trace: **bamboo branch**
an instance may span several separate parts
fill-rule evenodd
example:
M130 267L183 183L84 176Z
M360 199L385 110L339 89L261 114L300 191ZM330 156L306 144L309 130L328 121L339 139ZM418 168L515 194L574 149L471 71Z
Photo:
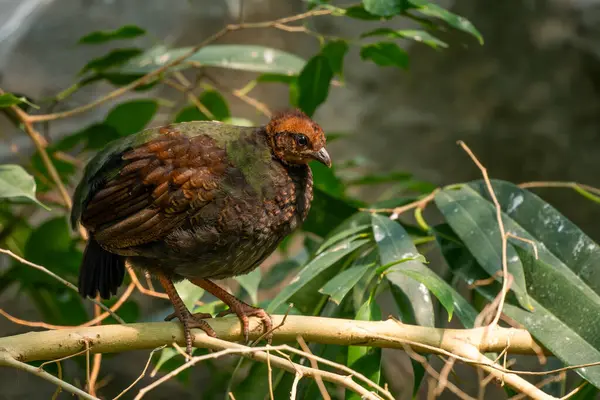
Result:
M480 352L502 352L506 347L511 354L535 354L534 347L539 346L526 330L497 327L492 331L486 328L464 329L444 329L398 324L394 320L378 321L360 321L343 319L303 316L288 316L285 324L272 333L275 342L295 342L298 335L302 336L307 342L358 346L365 345L376 347L403 349L407 343L416 351L434 354L436 348L446 352L454 350L458 343L474 347ZM180 324L176 322L162 322L158 323L142 323L69 328L60 330L35 332L0 338L0 351L9 352L14 358L25 362L60 358L81 350L81 340L90 340L92 353L113 353L144 349L153 349L165 344L169 345L174 341L181 345L185 342ZM207 320L221 340L239 341L243 339L239 322L234 316ZM257 339L262 333L262 326L258 320L250 318L250 339ZM195 331L196 346L202 347L206 335L201 331ZM273 324L277 325L283 320L283 315L273 315Z

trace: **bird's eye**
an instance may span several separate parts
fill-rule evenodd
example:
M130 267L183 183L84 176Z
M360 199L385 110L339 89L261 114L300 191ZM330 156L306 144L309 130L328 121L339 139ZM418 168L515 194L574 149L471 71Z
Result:
M305 135L299 134L300 135L296 135L296 141L298 145L303 146L307 146L308 144L308 139Z

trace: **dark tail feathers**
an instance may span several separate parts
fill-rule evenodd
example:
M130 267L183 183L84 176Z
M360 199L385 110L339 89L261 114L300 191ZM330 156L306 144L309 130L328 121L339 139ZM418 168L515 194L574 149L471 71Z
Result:
M109 299L113 295L117 293L117 290L124 280L125 268L125 257L111 253L104 249L91 237L84 252L82 264L80 270L78 285L80 295L85 298L87 296L94 298L98 292L103 299Z

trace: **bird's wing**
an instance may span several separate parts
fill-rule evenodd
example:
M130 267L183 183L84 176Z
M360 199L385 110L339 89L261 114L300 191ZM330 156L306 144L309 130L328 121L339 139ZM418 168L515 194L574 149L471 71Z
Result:
M218 195L219 183L230 165L225 148L209 134L201 134L194 136L183 134L176 129L163 128L158 135L154 135L146 142L113 155L105 162L108 167L101 169L97 172L98 177L87 182L91 187L86 200L82 204L80 214L82 224L91 231L98 242L113 248L123 248L140 245L163 238L184 222L187 216L208 204Z

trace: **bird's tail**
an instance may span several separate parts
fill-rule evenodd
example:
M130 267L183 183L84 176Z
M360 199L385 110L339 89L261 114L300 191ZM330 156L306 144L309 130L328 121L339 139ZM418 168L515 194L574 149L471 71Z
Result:
M118 288L122 283L124 279L125 269L125 257L111 253L101 247L97 241L92 238L90 238L85 249L79 275L78 286L80 295L85 298L87 296L94 298L98 292L103 299L108 299L112 295L116 294Z

